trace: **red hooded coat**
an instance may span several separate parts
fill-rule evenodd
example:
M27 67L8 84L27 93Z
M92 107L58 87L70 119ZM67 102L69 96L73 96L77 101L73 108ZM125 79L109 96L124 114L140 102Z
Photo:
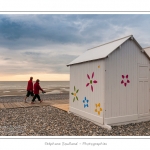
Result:
M27 90L29 91L33 91L33 84L32 80L30 80L28 81Z
M39 90L43 91L43 90L40 86L38 82L37 81L34 85L34 94L39 94Z

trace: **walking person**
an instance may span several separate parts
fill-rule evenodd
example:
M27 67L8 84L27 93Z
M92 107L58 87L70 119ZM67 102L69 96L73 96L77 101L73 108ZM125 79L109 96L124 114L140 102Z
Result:
M26 101L29 96L31 95L33 97L34 96L33 91L33 80L32 82L33 78L34 77L30 77L30 80L28 81L27 88L27 93L25 99L25 103L27 103L27 101Z
M40 102L40 104L43 100L42 101L39 95L39 90L40 90L44 93L46 92L40 87L39 83L39 79L37 79L34 85L34 94L35 94L32 100L31 104L34 104L35 99L36 99L37 97Z

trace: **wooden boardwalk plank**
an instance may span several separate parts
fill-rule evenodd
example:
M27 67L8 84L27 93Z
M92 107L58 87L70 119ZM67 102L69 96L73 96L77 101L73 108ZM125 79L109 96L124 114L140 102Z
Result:
M3 103L0 103L0 109L5 109L5 105L4 107Z
M40 105L45 106L49 105L49 106L54 104L54 102L50 101L42 101L44 102L40 103Z
M24 107L30 107L31 105L31 103L19 102L20 105Z
M11 108L9 104L7 103L3 103L3 104L6 109Z
M5 109L14 108L18 108L33 107L48 106L53 106L63 110L68 111L69 109L69 100L46 100L41 103L38 101L35 102L35 104L31 104L30 102L26 103L22 102L18 102L4 103L0 103L0 109Z
M69 104L53 104L55 105L51 105L53 106L60 109L67 111L69 110Z
M8 108L12 108L14 107L10 104L12 103L8 103L6 104L10 107Z
M29 103L24 103L24 106L27 107L32 107L31 102L27 102Z
M15 102L15 104L18 108L23 107L25 106L20 105L20 103L19 102Z
M14 103L16 102L12 102L11 104L13 108L17 108L18 106Z
M21 104L25 106L23 107L32 107L34 105L30 103L32 102L27 102L29 103L23 103Z
M20 104L24 107L28 107L29 105L29 104L24 102L20 102Z
M24 107L33 107L38 105L36 104L34 104L21 102L19 104Z
M46 101L43 101L41 104L38 100L38 102L35 102L35 104L27 103L23 103L21 104L25 106L23 107L31 107L38 106L49 105L51 104Z

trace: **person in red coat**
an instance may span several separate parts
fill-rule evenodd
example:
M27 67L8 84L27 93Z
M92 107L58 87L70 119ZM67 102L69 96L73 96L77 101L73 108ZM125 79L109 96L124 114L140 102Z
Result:
M46 92L40 87L39 83L39 79L37 79L34 85L34 94L35 94L32 100L31 104L34 104L35 99L36 99L37 97L41 104L42 101L39 95L39 90L40 90L44 93Z
M25 99L25 104L27 102L26 100L31 94L32 98L34 96L33 91L33 80L32 82L33 78L34 77L30 77L30 80L28 81L27 88L27 93Z

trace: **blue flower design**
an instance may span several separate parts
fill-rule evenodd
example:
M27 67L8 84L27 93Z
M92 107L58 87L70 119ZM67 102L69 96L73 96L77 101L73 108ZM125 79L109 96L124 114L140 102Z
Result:
M88 103L89 101L90 100L86 99L86 96L83 101L84 105L84 108L89 107Z

